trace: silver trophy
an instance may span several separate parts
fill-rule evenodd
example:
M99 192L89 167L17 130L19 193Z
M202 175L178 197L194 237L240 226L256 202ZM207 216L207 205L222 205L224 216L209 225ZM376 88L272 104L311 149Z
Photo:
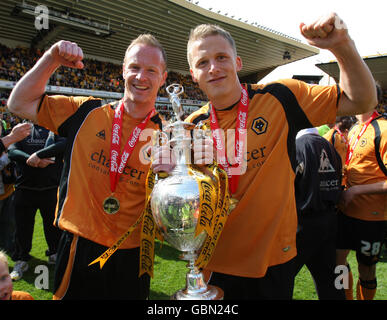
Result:
M170 95L170 99L177 121L167 126L166 130L172 129L172 138L169 142L173 150L176 161L176 166L166 179L158 180L156 182L151 195L151 207L154 218L165 239L170 245L183 252L181 259L188 261L187 267L189 271L186 276L186 287L176 292L171 298L174 300L218 300L223 299L223 290L219 288L206 284L203 275L194 264L198 252L202 246L207 236L205 230L195 237L196 226L198 222L198 218L200 199L199 187L195 178L188 174L187 164L191 156L191 136L190 131L186 128L193 128L194 124L181 121L183 110L178 96L184 91L183 86L174 84L167 87L167 91ZM156 141L159 138L156 134Z

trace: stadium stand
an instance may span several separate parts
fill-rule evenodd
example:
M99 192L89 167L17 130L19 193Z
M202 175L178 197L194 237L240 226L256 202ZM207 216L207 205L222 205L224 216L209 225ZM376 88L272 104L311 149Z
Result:
M50 79L48 84L54 86L66 87L99 91L116 92L120 93L124 91L124 85L122 77L122 66L108 62L100 61L92 59L84 59L85 69L78 70L62 67L61 66ZM20 48L22 47L10 48L0 43L0 80L16 82L35 64L42 54L38 49ZM166 83L160 90L158 96L168 98L166 87L173 83L178 83L184 86L184 92L181 98L196 101L197 104L208 99L205 95L192 80L191 74L184 75L178 72L173 71L169 71ZM9 124L11 128L21 120L9 114L6 108L6 104L10 91L6 90L0 93L0 111L5 114L4 118ZM168 120L171 116L171 110L168 104L157 104L158 111ZM188 109L187 114L190 113Z
M123 92L122 66L111 63L89 59L85 59L85 68L81 70L76 70L62 67L50 78L49 85L71 87L86 89L99 90L113 92ZM0 79L10 81L18 81L36 62L42 54L39 50L34 50L26 48L19 48L12 49L0 44ZM193 81L190 75L183 75L177 72L170 71L165 86L159 91L159 96L163 97L167 97L165 87L172 83L179 83L183 85L185 89L184 95L181 99L202 100L206 100L206 97Z

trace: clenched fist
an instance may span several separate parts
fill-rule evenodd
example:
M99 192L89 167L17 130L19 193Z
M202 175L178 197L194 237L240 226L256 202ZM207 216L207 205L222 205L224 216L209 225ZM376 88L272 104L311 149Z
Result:
M320 18L314 22L310 24L300 23L300 29L301 33L306 39L309 44L318 47L318 48L331 50L338 46L347 44L351 40L348 33L347 27L343 20L335 13L331 13L327 15Z
M85 66L82 61L83 59L83 51L76 43L68 41L62 40L53 45L48 52L54 60L57 63L63 66L66 66L72 68L76 68L81 69Z

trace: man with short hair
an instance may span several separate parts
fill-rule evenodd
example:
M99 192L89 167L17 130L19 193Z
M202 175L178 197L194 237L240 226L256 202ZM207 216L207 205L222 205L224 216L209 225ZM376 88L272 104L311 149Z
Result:
M330 14L309 25L301 24L299 29L310 44L330 51L336 56L341 72L340 84L332 86L312 86L296 80L282 80L265 85L241 84L237 75L243 66L242 59L237 55L235 45L230 34L222 28L212 25L200 25L192 31L188 43L187 52L191 75L211 101L184 120L197 123L201 121L209 126L213 132L235 130L235 138L225 142L220 139L212 144L220 149L227 147L227 155L235 153L237 161L218 158L220 165L228 171L231 196L236 207L230 214L206 270L213 273L209 282L224 289L225 299L291 299L293 281L292 272L292 261L296 254L296 239L297 217L294 195L295 159L295 136L300 129L319 126L325 123L333 123L337 115L343 115L367 112L375 105L376 97L374 82L372 75L359 54L343 23L336 14ZM206 142L202 147L202 157L206 163L213 150L211 142ZM247 144L243 151L243 136L247 137ZM243 175L237 174L243 171L247 163L247 170Z
M46 83L55 70L61 65L73 68L83 68L83 53L76 43L61 41L53 45L27 74L18 82L9 99L9 107L11 111L22 117L31 119L59 134L67 137L67 147L64 158L64 169L60 187L59 201L54 224L65 231L58 250L54 290L54 299L146 299L149 295L150 277L146 274L139 277L139 256L140 232L137 227L100 271L98 264L88 265L110 247L133 225L140 219L145 203L145 182L149 165L139 158L148 142L138 138L145 129L160 129L161 121L155 110L155 104L158 90L164 83L167 76L165 52L157 40L151 35L141 35L131 43L126 52L123 67L123 77L125 81L124 97L119 103L103 105L100 99L80 97L49 96L44 94Z

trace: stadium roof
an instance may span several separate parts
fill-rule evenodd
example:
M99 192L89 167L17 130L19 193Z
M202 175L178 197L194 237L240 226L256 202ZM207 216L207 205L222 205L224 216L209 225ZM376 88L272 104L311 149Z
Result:
M368 66L373 75L374 79L379 82L383 90L383 91L387 91L387 55L378 55L376 56L363 57L363 59ZM316 66L333 78L334 78L336 82L339 82L340 75L338 66L337 61L330 61L332 62L316 64Z
M233 36L236 42L239 54L242 58L244 66L239 75L243 78L257 81L279 66L305 58L319 53L318 49L307 45L298 40L254 23L250 24L204 9L186 0L112 0L63 0L59 1L49 0L30 1L20 0L2 0L0 15L1 22L0 31L0 39L9 39L31 44L38 48L47 48L52 44L62 39L77 42L87 56L100 57L121 62L129 42L142 33L152 33L157 37L167 51L169 70L189 71L186 56L186 45L190 29L199 24L206 23L215 23L227 29ZM35 14L34 10L27 12L26 7L34 9L38 5L44 5L48 7L50 16L49 20L49 30L43 29L39 32L35 27L35 15L39 15L42 11Z

